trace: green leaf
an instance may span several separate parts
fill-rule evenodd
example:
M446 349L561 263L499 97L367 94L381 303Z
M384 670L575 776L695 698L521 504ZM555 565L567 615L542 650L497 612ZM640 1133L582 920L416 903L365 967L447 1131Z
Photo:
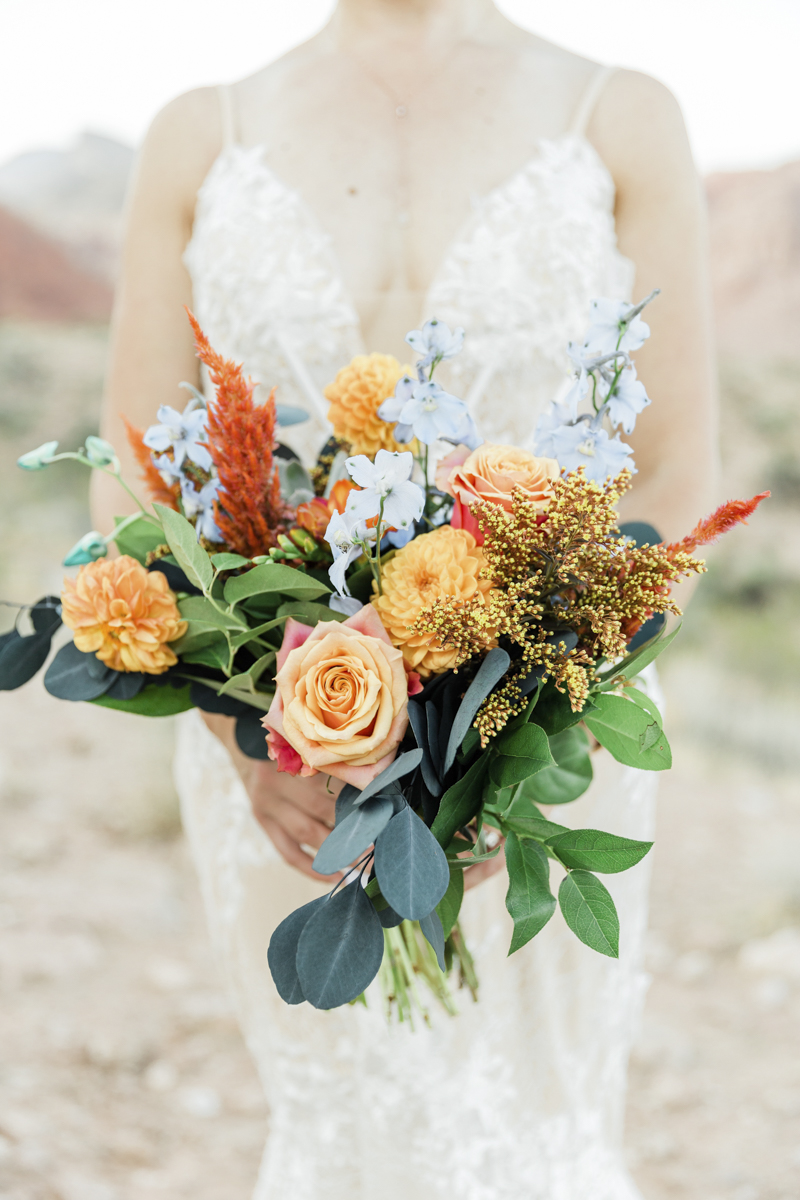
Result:
M219 629L204 622L197 622L189 621L187 630L183 637L170 644L171 649L177 654L179 658L183 658L188 654L214 644L219 643L227 649L227 642Z
M245 566L249 566L251 560L240 555L226 552L213 554L210 561L217 571L224 571L233 570Z
M274 651L270 651L257 659L247 671L230 677L217 692L220 696L243 690L255 694L256 690L255 685L266 670L275 661L276 655Z
M242 575L229 579L225 585L224 596L228 604L237 603L251 596L280 593L292 598L302 600L311 600L330 591L328 587L303 572L278 563L270 562L256 567Z
M234 649L238 649L247 644L255 638L260 636L285 623L285 618L281 617L263 623L236 634L231 637L231 644Z
M216 670L227 671L230 656L227 644L224 640L217 638L215 640L180 654L181 661L185 663L204 665Z
M429 914L443 898L449 885L449 866L443 850L426 825L406 804L402 809L393 816L375 841L374 867L383 896L395 911L407 920L419 920Z
M531 720L541 726L549 736L558 734L580 722L594 708L588 699L580 712L573 712L568 695L558 691L550 681L544 688L539 697Z
M509 886L506 898L506 907L514 922L514 929L509 954L513 953L533 938L549 921L556 907L556 901L549 888L549 862L547 856L538 843L532 839L519 837L516 833L509 833L505 843L506 861L509 878Z
M619 921L613 899L601 881L587 871L576 870L570 872L562 881L559 891L559 903L567 925L585 945L612 958L619 958Z
M501 733L495 740L495 749L497 753L491 762L490 772L492 780L498 787L503 788L519 783L554 763L547 736L539 725L527 724L505 736Z
M639 673L659 656L672 642L680 630L680 624L672 633L665 635L661 632L652 639L624 658L606 674L602 678L603 686L611 680L623 675L628 678L632 678Z
M162 523L166 540L179 565L191 582L205 593L210 589L214 579L214 574L210 559L206 551L199 545L195 529L188 520L180 514L162 505L157 504L153 505Z
M548 738L555 763L523 783L524 794L534 803L548 805L564 804L574 801L588 789L593 776L588 739L584 731L576 725Z
M663 725L663 719L656 703L652 698L635 686L629 686L624 689L624 697L632 701L649 714L660 730Z
M548 845L567 868L576 868L603 873L616 873L626 870L635 865L647 854L653 843L620 837L598 830L569 830L548 839Z
M453 721L446 750L442 775L446 776L455 759L458 750L467 734L481 704L507 670L510 663L510 658L506 651L500 648L494 648L487 654L465 694Z
M314 911L302 930L297 944L296 967L300 989L306 1000L318 1009L331 1009L349 1002L363 992L378 972L384 954L384 938L381 923L360 882L356 881L333 894Z
M207 627L238 632L247 629L246 622L239 617L221 611L212 604L211 600L201 596L188 596L178 601L178 606L181 616L194 624L203 624Z
M517 786L510 804L497 816L504 832L511 831L542 841L566 831L566 827L547 820L531 800L528 791L528 780Z
M128 525L117 535L113 538L120 554L129 555L145 566L147 554L165 541L164 533L158 525L142 516ZM114 517L117 527L128 518L122 517Z
M377 796L357 807L330 832L320 847L313 862L313 870L322 875L329 875L350 866L371 846L393 816L393 804L391 798L386 796Z
M292 617L299 622L313 626L322 621L336 621L341 622L347 619L347 614L330 609L327 605L316 603L312 601L290 601L280 605L277 611L277 615L284 618Z
M486 777L489 759L489 755L483 755L473 764L459 782L450 787L441 798L439 810L431 828L432 832L441 846L448 847L458 829L467 824L477 813L482 803L484 782Z
M170 716L193 708L189 686L176 689L169 685L151 685L146 686L133 698L129 700L117 700L104 695L96 698L91 703L118 710L144 716L155 717Z
M654 721L651 713L625 697L613 695L600 694L595 697L596 711L586 717L586 725L601 744L620 762L640 769L657 771L669 769L672 764L670 747L662 731L657 742L646 749L640 749L640 738Z
M422 758L422 750L417 749L401 754L363 789L355 800L355 804L361 804L374 795L386 790L390 784L415 770L419 765Z
M460 849L454 854L452 851L448 852L447 856L450 867L463 870L470 866L490 860L497 857L502 846L498 845L492 850L479 854L473 854L461 858L457 857L457 853L464 853ZM451 843L451 847L455 844L456 843ZM464 849L469 848L465 846Z
M441 920L445 939L449 936L458 918L464 894L464 872L450 865L450 880L447 890L436 908Z

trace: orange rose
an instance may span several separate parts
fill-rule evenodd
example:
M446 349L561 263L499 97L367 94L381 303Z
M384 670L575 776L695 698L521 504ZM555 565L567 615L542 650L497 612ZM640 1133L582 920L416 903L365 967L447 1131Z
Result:
M65 578L61 596L63 621L74 633L74 643L82 652L95 652L98 659L117 671L161 674L179 660L166 643L177 640L186 632L187 623L181 619L174 595L161 571L148 571L131 556L123 555L115 559L104 558L82 566L76 579Z
M395 554L382 570L382 594L373 597L372 601L395 646L401 649L408 668L417 671L424 678L433 673L441 673L456 665L459 653L455 647L442 647L428 634L415 633L411 627L422 611L444 596L466 601L475 599L484 600L492 587L492 581L481 576L486 561L473 536L465 530L445 525L413 540Z
M375 610L369 604L344 622L322 622L312 629L290 619L277 660L276 695L264 721L271 759L289 765L286 743L300 755L303 775L327 774L362 789L393 761L407 726L408 681L401 652L394 648Z
M485 443L470 453L461 447L439 463L436 478L437 486L455 497L468 507L480 500L497 505L510 512L512 508L512 496L515 489L521 489L527 499L541 511L546 509L551 498L553 481L560 477L560 467L555 459L537 457L528 451L511 446Z

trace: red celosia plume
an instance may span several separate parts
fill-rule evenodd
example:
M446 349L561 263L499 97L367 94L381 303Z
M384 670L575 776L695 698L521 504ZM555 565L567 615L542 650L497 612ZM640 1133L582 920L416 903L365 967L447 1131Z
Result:
M177 511L179 507L178 500L180 493L180 483L167 484L153 463L150 449L144 444L142 431L131 424L126 417L122 415L128 440L142 473L141 477L145 483L151 500Z
M684 551L691 554L698 546L710 544L739 523L746 523L761 501L770 496L770 492L766 491L746 500L731 500L720 506L714 513L698 522L693 531L679 542L669 544L668 549L672 551Z
M187 310L194 334L197 355L209 370L211 381L216 390L216 401L209 405L207 429L209 451L220 478L220 488L216 505L215 520L228 546L234 551L248 557L264 554L277 544L277 535L285 530L287 513L281 499L278 471L273 458L276 418L274 390L265 404L256 404L253 399L253 383L244 378L242 367L214 352L192 313Z

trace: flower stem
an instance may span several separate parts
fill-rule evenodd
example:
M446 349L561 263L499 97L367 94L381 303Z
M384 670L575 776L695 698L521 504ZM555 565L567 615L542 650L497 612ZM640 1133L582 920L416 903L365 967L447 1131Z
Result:
M375 562L376 568L374 572L378 590L378 594L382 596L381 556L381 542L383 534L383 518L385 499L382 497L380 505L376 541L376 551Z

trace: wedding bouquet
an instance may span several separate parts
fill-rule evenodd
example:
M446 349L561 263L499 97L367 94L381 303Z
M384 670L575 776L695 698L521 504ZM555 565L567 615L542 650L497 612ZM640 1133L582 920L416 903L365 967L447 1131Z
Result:
M464 403L434 380L436 368L460 351L464 334L432 319L405 339L419 356L414 369L381 354L356 357L326 390L333 435L310 474L277 439L280 427L304 419L303 411L256 401L240 367L215 353L191 315L198 350L216 393L210 402L194 389L183 413L162 405L155 426L127 430L153 504L117 521L112 535L86 534L64 559L78 575L21 613L15 629L0 639L0 689L16 689L44 665L61 622L74 632L46 668L44 685L52 695L157 717L197 707L235 717L239 749L293 775L321 775L341 781L332 830L313 861L321 876L343 873L331 891L293 912L274 932L267 955L280 997L326 1009L355 1002L378 975L389 1013L426 1015L420 980L454 1013L449 975L476 994L478 980L458 922L466 869L505 852L513 953L541 931L557 907L579 940L608 957L618 955L619 924L612 897L597 875L624 871L639 862L651 845L598 830L568 828L552 819L552 808L578 799L592 780L592 746L598 743L624 765L658 772L672 763L659 712L640 674L675 637L662 629L666 614L680 612L669 591L680 578L706 569L693 552L751 514L764 495L725 504L680 542L667 544L647 525L619 526L615 508L636 470L622 438L650 402L630 357L650 333L640 314L650 297L639 305L597 299L584 342L568 346L575 373L571 387L538 421L534 451L484 443ZM62 453L50 442L18 460L29 471L69 458L123 479L113 446L94 436L77 452ZM556 899L551 889L551 863L562 871Z

